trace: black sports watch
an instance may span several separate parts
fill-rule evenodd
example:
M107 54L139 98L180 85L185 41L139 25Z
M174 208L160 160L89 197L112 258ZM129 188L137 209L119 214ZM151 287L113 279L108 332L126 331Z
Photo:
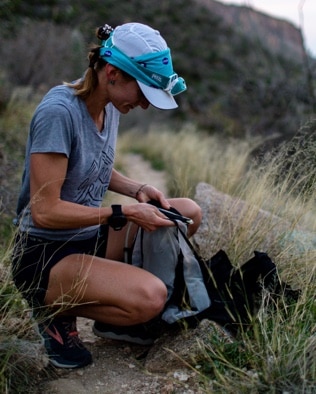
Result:
M120 230L127 224L127 220L122 211L122 209L121 205L111 205L113 211L112 215L108 218L108 222L109 226L113 228L116 231Z

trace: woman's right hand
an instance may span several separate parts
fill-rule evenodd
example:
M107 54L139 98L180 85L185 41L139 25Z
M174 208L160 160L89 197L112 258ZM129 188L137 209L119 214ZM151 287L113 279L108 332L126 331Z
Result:
M122 211L128 220L133 222L141 227L147 231L153 231L160 227L165 227L174 226L174 222L169 219L154 206L150 204L144 203L137 203L139 204L127 205L122 206Z

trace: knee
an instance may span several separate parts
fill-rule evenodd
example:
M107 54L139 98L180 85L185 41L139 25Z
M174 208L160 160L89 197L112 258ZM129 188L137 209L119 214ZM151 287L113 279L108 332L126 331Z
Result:
M200 225L202 220L202 212L201 208L196 202L191 199L187 198L182 198L181 201L181 206L179 210L183 215L189 217L193 220L193 224L189 225L188 228L188 235L189 237L193 235L196 232Z
M146 283L142 290L142 301L138 306L136 315L138 315L137 319L139 323L143 323L148 321L154 318L159 315L162 311L164 307L167 300L167 289L163 282L159 279L155 277L150 283Z
M195 201L191 200L189 200L190 210L191 211L190 213L193 220L197 227L200 225L202 218L202 212L201 208Z

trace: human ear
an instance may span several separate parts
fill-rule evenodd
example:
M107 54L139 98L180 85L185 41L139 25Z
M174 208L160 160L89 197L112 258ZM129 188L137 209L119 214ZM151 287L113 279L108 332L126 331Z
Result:
M107 80L108 81L113 84L117 78L119 73L119 70L114 66L108 63L105 68Z

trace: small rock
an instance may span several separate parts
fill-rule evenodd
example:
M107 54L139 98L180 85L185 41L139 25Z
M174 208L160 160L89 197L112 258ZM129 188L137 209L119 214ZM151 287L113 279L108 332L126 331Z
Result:
M187 381L189 379L189 375L185 372L181 371L175 371L173 375L175 379L176 379L183 382Z

